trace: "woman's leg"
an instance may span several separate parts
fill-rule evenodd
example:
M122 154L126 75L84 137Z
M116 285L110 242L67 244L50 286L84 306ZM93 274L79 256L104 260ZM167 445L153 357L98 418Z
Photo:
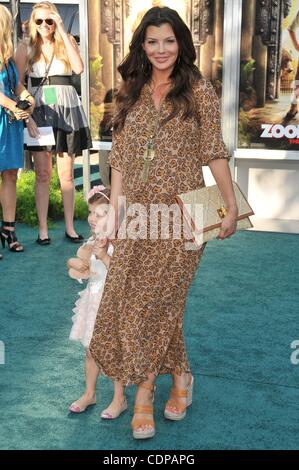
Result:
M179 375L174 372L172 374L173 384L172 389L174 392L174 396L167 402L166 407L166 413L170 411L170 414L179 415L183 415L184 411L188 405L188 401L190 396L190 388L192 385L192 375L190 372L186 372L181 375ZM192 389L191 392L192 395Z
M14 224L15 220L16 212L16 186L18 169L13 169L11 170L6 170L1 173L2 182L0 192L0 198L2 207L3 223L2 227L4 230L3 238L6 238L8 242L10 248L14 248L14 251L23 251L22 244L18 243L15 236L11 236L8 232L14 232L15 230ZM10 223L9 225L6 225L5 222Z
M73 156L65 153L61 153L57 155L57 169L60 182L64 210L66 233L72 237L77 237L78 235L75 230L73 225L74 213L74 199L75 189L73 171L74 160Z
M148 374L148 380L138 385L137 390L135 397L135 410L138 406L139 410L143 407L152 407L153 402L154 386L154 382L156 378L155 374ZM149 432L154 431L154 424L147 424L146 421L147 419L151 420L153 416L149 411L148 413L142 412L135 412L132 424L133 429L134 433ZM144 424L136 425L135 423L141 422L144 421ZM152 437L151 435L147 437Z
M52 152L43 151L41 152L33 152L34 165L35 169L36 177L35 193L36 199L36 205L39 222L39 236L41 240L48 239L48 227L47 223L49 200L49 186L52 173Z
M125 395L125 388L122 383L118 381L114 381L114 396L112 401L108 407L101 413L101 417L107 419L113 419L118 417L121 413L127 409L127 403Z
M14 169L12 170L6 170L1 173L2 183L0 191L0 197L2 208L3 220L9 222L15 222L16 206L16 188L17 176L18 170ZM3 227L9 230L11 230L11 227Z
M77 412L81 412L85 410L90 404L95 404L96 400L96 386L97 380L99 373L99 369L96 363L92 357L89 350L87 348L86 352L85 363L85 376L86 388L84 394L70 406L70 411Z

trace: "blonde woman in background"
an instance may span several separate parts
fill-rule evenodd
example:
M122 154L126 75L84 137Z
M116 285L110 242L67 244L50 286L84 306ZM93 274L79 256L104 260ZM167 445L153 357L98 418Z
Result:
M12 17L8 9L0 4L0 166L1 182L0 197L2 209L3 222L0 231L0 236L3 248L7 242L10 251L17 252L23 252L23 247L17 240L15 229L16 201L16 186L18 169L23 167L23 125L22 120L28 118L33 109L34 103L34 99L20 82L18 73L15 65L12 59L13 54L12 31ZM26 105L30 107L25 110L19 109L16 96L21 100L26 100Z
M86 117L77 93L71 82L72 73L81 74L83 70L83 64L76 41L73 37L66 32L61 18L55 6L50 2L45 1L34 5L29 22L29 42L24 42L19 45L16 54L16 62L20 75L21 80L24 80L25 72L29 72L29 87L36 100L36 110L27 125L29 134L33 137L38 136L38 127L52 126L54 132L56 145L52 147L28 147L33 153L36 176L36 203L39 221L39 231L37 242L41 245L48 245L51 241L48 234L47 220L49 200L49 187L52 171L52 152L57 153L57 169L61 187L65 219L65 236L70 242L79 243L83 240L82 235L78 235L73 225L74 209L74 185L73 170L74 156L81 155L83 150L91 147L91 139ZM47 76L47 81L43 84L43 78Z

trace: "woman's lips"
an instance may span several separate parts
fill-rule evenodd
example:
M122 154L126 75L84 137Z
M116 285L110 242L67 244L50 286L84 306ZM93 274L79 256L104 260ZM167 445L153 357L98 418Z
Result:
M163 63L168 61L169 59L169 57L163 57L158 58L155 58L156 61L160 63Z

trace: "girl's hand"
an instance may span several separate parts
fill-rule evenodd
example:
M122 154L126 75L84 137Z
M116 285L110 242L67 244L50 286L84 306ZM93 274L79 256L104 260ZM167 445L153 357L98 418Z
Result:
M236 232L237 226L237 216L238 212L236 208L233 210L228 212L228 213L224 218L221 225L221 229L220 230L217 238L222 240L231 236Z
M109 239L114 239L115 237L116 219L115 212L112 206L109 206L109 209L107 215L100 220L97 224L95 229L95 233L98 234L99 237Z
M28 130L29 135L33 138L39 138L40 136L40 134L37 126L35 122L32 117L28 117L25 121L26 122L26 126Z
M98 259L103 259L107 252L108 239L98 239L94 242L92 252L96 257Z
M53 12L49 14L49 18L53 19L58 30L61 34L65 33L65 30L64 25L62 19L58 13L54 12Z

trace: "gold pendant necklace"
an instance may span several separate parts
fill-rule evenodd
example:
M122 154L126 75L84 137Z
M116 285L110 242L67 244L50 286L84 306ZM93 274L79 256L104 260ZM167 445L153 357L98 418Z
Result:
M160 126L159 125L160 116L163 103L163 101L158 112L156 119L153 119L154 121L146 148L146 149L143 156L144 162L140 178L143 183L147 183L148 182L151 165L152 161L156 158L154 146L155 144L155 139L157 135Z
M144 161L143 167L141 175L141 181L144 183L148 182L149 175L151 164L155 157L155 151L153 146L154 144L153 139L153 135L148 142L147 144L147 148L146 149L143 157Z

